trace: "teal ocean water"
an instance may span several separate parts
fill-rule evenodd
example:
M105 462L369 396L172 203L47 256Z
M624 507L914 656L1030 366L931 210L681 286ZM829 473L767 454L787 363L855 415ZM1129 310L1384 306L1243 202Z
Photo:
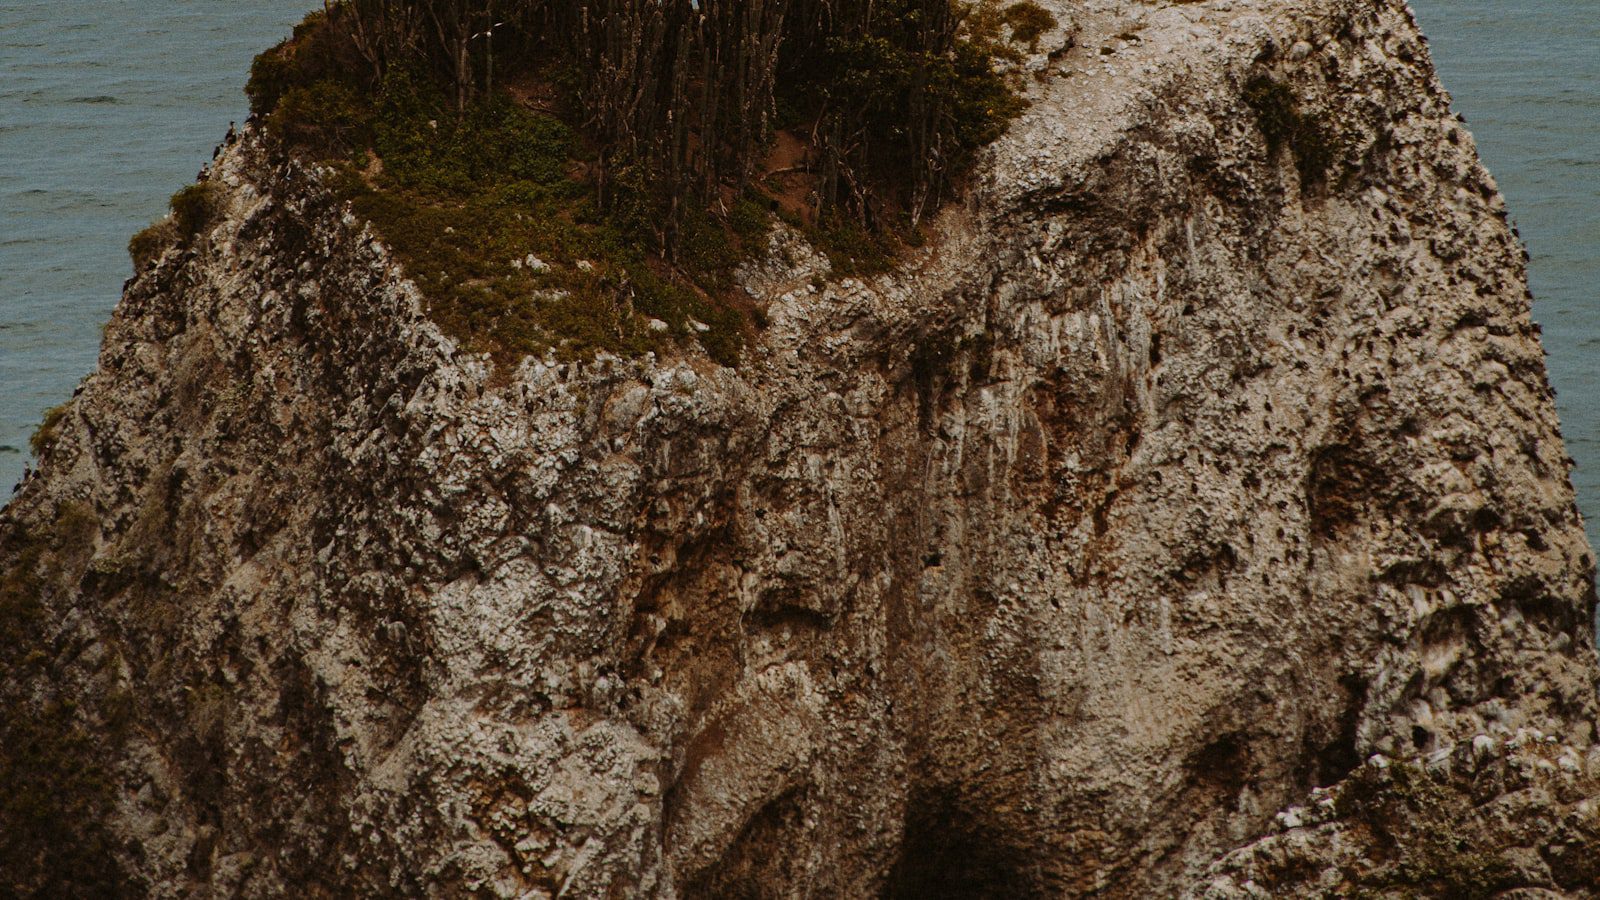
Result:
M1430 37L1435 64L1505 196L1513 219L1531 254L1530 281L1535 297L1534 317L1544 328L1543 340L1568 452L1577 461L1574 482L1592 545L1600 546L1600 2L1591 0L1411 0L1425 33Z
M318 0L0 0L0 501L4 501L29 459L28 440L43 410L69 398L79 381L95 367L101 331L132 268L125 251L128 237L164 213L168 196L193 178L233 120L242 120L249 108L242 89L252 56L284 35Z
M299 0L78 0L72 3L0 0L0 496L23 472L28 437L45 408L65 400L95 363L101 329L130 270L124 249L128 237L163 212L166 196L192 178L230 123L246 113L241 89L250 59L318 3ZM1579 462L1576 481L1593 540L1600 539L1600 14L1599 0L1413 0L1442 74L1508 201L1533 258L1532 279L1569 451Z

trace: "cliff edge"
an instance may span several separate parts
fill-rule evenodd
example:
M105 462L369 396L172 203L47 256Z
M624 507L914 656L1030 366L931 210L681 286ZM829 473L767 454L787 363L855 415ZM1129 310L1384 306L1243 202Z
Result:
M1435 78L1425 44L1400 0L1052 4L1061 22L1025 63L1031 107L985 155L966 193L893 274L832 278L825 258L786 228L741 276L767 322L732 369L700 356L524 360L514 371L462 350L428 319L424 298L313 166L284 157L251 129L215 165L225 216L132 280L107 330L99 365L45 437L41 471L0 514L0 782L0 891L29 894L592 897L1283 896L1596 896L1600 865L1592 556L1577 514L1518 246L1499 195Z

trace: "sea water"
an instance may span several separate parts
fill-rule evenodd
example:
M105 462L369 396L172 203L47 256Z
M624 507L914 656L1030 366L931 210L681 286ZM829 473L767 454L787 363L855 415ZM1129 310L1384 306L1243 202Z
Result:
M1600 0L1412 0L1442 80L1475 137L1481 155L1505 195L1511 216L1531 254L1530 281L1535 298L1534 317L1540 324L1568 453L1578 462L1573 478L1592 545L1600 545Z
M102 329L132 269L126 250L129 237L165 213L167 198L196 175L232 121L242 120L249 108L242 91L252 57L284 36L318 1L309 0L0 0L0 503L6 499L30 457L28 440L45 409L68 399L79 381L95 367Z
M29 436L45 408L63 402L94 365L102 327L131 269L125 250L128 237L163 213L167 195L192 179L228 126L246 113L241 90L252 55L278 40L314 4L301 0L77 0L72 3L0 0L0 500L23 472ZM1569 452L1579 461L1575 480L1593 541L1600 536L1600 20L1600 0L1415 0L1439 68L1501 188L1532 255L1531 277Z

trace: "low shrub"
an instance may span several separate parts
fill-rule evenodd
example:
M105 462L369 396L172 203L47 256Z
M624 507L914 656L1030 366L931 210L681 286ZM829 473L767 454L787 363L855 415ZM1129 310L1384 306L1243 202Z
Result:
M55 443L60 425L66 417L68 409L68 404L62 404L49 408L44 412L41 422L30 437L30 448L36 457L41 456Z
M292 36L255 58L245 89L253 114L264 115L273 112L281 101L296 88L305 88L322 81L338 82L360 91L364 80L371 77L370 69L357 48L349 41L349 36L329 27L329 16L325 10L314 10L294 28Z
M897 248L894 236L870 230L851 220L835 217L831 217L805 231L810 242L828 257L833 275L848 277L866 277L891 270L895 264Z
M369 102L348 85L332 80L321 80L305 86L295 86L288 88L276 105L277 113L268 120L268 131L276 137L304 146L315 147L324 153L347 152L360 149L369 142L372 118Z
M200 182L182 188L172 196L170 203L171 220L179 239L186 241L192 240L216 222L222 210L222 190L211 182Z
M177 243L179 238L177 227L169 217L164 217L137 233L129 240L128 251L136 272L142 271L161 258L167 249Z
M1002 13L1002 20L1011 28L1012 38L1017 41L1028 45L1031 51L1037 51L1039 39L1048 31L1058 24L1055 16L1031 0L1023 0L1005 8Z
M223 194L221 188L208 182L200 182L182 188L172 196L169 202L169 214L133 235L128 244L128 252L136 272L142 271L161 258L167 249L178 243L191 241L218 221L222 213Z

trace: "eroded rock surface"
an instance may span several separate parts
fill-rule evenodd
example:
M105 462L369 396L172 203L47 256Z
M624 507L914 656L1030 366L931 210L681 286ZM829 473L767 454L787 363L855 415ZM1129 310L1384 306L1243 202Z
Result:
M698 359L526 363L509 374L451 345L381 246L320 187L315 170L278 160L253 132L218 163L230 210L221 226L132 281L107 331L101 361L61 421L42 468L0 519L8 615L22 635L2 681L10 734L44 735L49 753L0 749L0 762L85 813L66 828L47 803L7 805L13 888L58 888L100 877L156 897L390 894L601 897L1257 896L1409 891L1444 896L1463 883L1592 895L1597 789L1591 571L1516 244L1500 197L1441 90L1409 12L1396 0L1076 4L1028 65L1032 109L993 147L967 195L895 276L830 280L825 261L790 233L745 280L770 320L736 371ZM1442 857L1420 838L1441 820L1471 839Z

